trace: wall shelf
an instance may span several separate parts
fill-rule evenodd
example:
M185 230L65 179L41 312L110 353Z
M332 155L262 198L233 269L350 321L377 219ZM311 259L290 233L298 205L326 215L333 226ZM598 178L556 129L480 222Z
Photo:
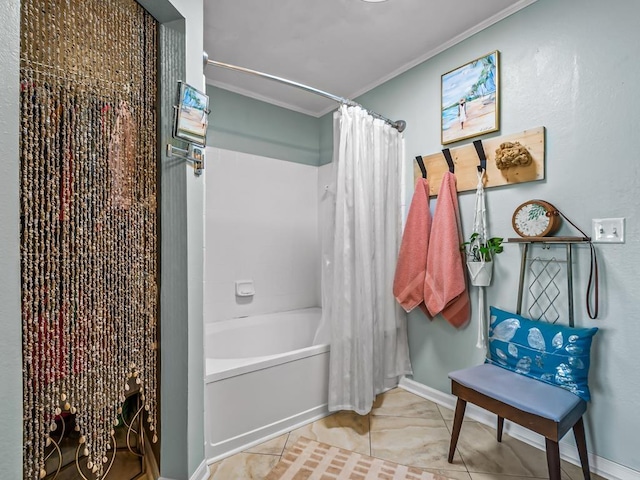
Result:
M587 237L565 236L559 236L557 237L522 237L508 238L506 243L547 243L551 244L576 243L585 243L591 240Z

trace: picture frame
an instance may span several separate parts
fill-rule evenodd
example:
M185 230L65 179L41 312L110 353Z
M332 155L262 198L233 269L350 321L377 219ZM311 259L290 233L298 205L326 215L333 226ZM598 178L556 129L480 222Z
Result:
M442 75L441 80L441 143L445 145L465 139L482 135L499 130L499 51L496 50L471 61Z
M174 124L173 136L178 139L182 140L201 147L206 147L206 136L208 124L209 106L209 98L207 94L179 80L178 85L179 95Z

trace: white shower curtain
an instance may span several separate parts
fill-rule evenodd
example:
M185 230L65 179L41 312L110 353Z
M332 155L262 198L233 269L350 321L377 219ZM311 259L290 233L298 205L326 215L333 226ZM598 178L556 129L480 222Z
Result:
M401 237L401 185L403 177L404 137L383 121L375 119L362 108L343 106L334 114L334 144L333 179L328 191L331 196L326 220L329 227L323 239L323 319L330 328L331 348L329 391L329 411L352 410L360 414L368 413L377 394L397 383L399 376L411 373L408 348L405 312L396 302L392 292L393 281Z

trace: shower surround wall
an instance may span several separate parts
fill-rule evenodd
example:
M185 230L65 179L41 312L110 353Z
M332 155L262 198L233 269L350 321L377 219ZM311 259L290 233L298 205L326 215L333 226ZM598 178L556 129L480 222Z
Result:
M207 184L206 207L205 279L204 314L205 322L216 322L245 316L291 310L320 305L320 263L318 221L318 167L311 166L255 155L208 147L206 151L206 178ZM253 280L256 294L252 297L236 297L235 282L239 280Z

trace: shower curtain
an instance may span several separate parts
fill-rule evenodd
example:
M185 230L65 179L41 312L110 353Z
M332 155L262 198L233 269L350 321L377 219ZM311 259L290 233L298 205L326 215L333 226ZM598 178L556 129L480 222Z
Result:
M331 352L329 390L329 411L352 410L360 414L368 413L377 394L397 384L399 376L411 373L408 348L405 312L394 299L392 288L401 235L401 203L404 155L404 140L401 134L381 120L375 119L361 108L343 105L334 116L334 151L332 184L329 189L331 197L327 214L328 227L323 239L323 318L330 331Z

